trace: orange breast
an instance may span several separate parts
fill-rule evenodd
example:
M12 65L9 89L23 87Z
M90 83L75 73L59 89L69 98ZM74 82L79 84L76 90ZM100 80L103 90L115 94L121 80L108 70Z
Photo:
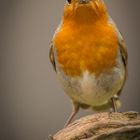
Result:
M61 29L56 34L54 38L54 45L56 48L57 56L57 60L65 74L71 76L77 76L81 75L83 71L87 70L91 73L95 73L97 75L104 71L111 71L111 70L116 64L116 60L118 52L118 39L115 31L113 26L109 24L100 22L97 22L97 23L89 25L75 25L72 23L70 23L66 25L62 25Z

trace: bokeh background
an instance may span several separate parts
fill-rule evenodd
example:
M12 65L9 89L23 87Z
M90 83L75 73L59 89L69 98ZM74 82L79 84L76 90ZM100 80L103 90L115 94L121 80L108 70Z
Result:
M49 134L52 134L62 128L71 111L71 105L67 96L65 96L53 70L48 57L49 49L49 45L54 32L61 19L64 4L66 0L1 0L0 3L0 72L0 140L45 140ZM109 11L123 35L126 41L129 57L129 77L125 86L122 97L123 104L122 111L126 111L131 110L140 111L140 38L140 0L105 0ZM93 112L90 111L82 111L78 114L77 118Z

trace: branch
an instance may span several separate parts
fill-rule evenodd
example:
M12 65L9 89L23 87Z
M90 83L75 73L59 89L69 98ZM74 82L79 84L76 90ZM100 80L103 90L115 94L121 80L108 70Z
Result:
M67 127L61 130L52 137L51 139L56 140L140 140L140 117L137 112L128 112L124 113L101 113L88 116L87 116L76 121L75 121Z

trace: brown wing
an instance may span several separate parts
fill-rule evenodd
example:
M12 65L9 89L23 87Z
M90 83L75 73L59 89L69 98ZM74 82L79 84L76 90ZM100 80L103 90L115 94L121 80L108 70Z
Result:
M119 39L119 46L122 59L123 63L124 63L125 71L125 77L122 87L118 93L117 95L120 96L121 92L127 78L128 72L127 68L128 62L128 56L126 48L126 45L123 39L121 34L119 34L120 38Z
M121 33L119 31L111 17L110 16L110 20L109 20L112 25L114 25L114 27L115 27L118 34L119 43L119 47L122 59L123 63L124 63L125 71L125 77L122 87L118 93L117 95L120 96L121 92L127 77L128 73L127 69L128 61L128 57L126 47L126 45L123 38Z
M53 44L52 43L50 49L49 53L49 57L53 67L56 73L56 65L55 61L53 48Z
M125 67L126 73L126 78L127 76L127 64L128 62L127 61L128 57L126 47L126 45L122 36L122 35L116 26L116 25L110 16L110 20L109 20L111 24L115 27L118 35L119 43L120 52L122 57L123 62Z
M127 70L128 60L128 56L125 43L123 39L121 38L119 42L120 51L122 58L125 68L126 78L127 76L127 72L128 74Z

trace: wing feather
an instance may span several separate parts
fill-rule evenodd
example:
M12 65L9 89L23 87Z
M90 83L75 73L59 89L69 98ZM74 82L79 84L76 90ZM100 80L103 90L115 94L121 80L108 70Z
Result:
M125 69L125 78L123 82L122 88L120 90L117 95L118 95L118 98L121 94L121 90L122 91L124 85L127 78L128 72L127 68L128 66L128 56L126 46L125 41L124 41L122 36L120 32L119 34L120 38L119 39L119 44L120 52L122 59Z
M49 53L50 62L51 62L53 67L55 71L56 72L57 72L56 69L56 65L55 61L53 48L53 44L51 42L51 45Z
M110 23L113 24L116 29L117 35L118 33L119 45L118 43L120 51L120 52L122 59L125 69L125 78L123 82L123 84L121 88L118 92L117 94L118 96L119 97L123 88L124 85L127 78L128 72L127 68L128 66L128 56L125 42L122 35L118 29L116 25L110 16Z
M119 43L120 51L123 63L124 63L126 76L127 78L127 72L128 74L127 70L128 60L128 56L127 52L126 45L122 37L122 35L119 41Z

